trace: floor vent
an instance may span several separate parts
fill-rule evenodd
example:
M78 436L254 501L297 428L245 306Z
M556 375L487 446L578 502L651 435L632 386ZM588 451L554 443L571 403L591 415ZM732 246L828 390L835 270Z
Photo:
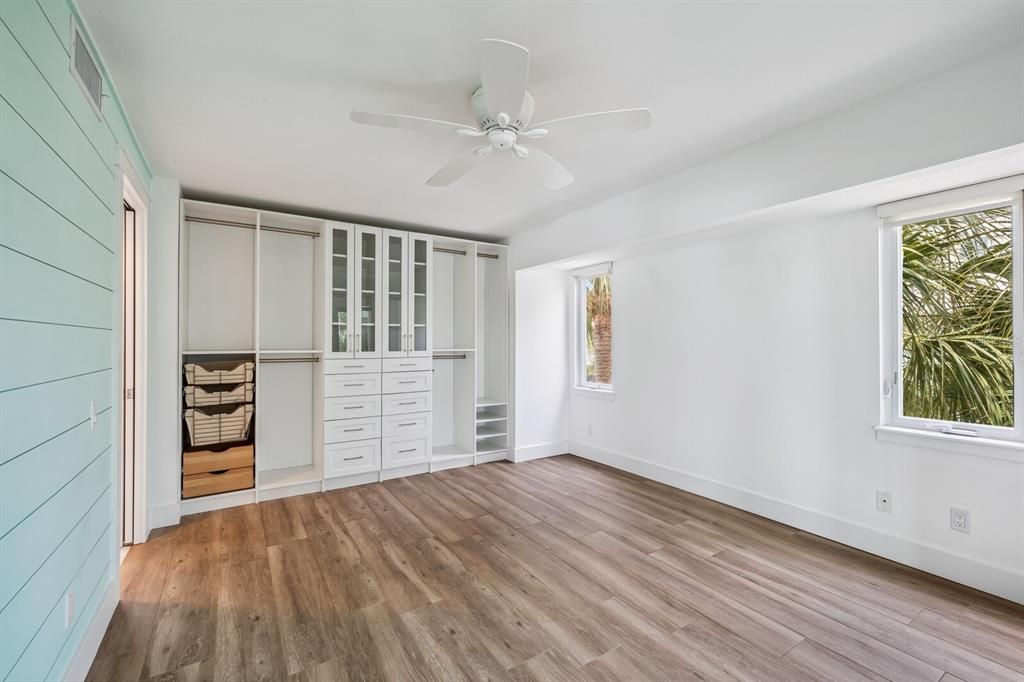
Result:
M77 26L72 27L72 48L71 70L97 113L101 113L102 101L102 89L103 83L100 71L90 51L82 34Z

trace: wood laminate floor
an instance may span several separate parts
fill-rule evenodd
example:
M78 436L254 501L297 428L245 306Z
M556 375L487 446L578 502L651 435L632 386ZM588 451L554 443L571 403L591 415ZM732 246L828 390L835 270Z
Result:
M89 675L90 680L423 680L943 680L1024 680L1024 608L762 518L644 479L566 455L522 464L496 463L190 516L130 551L122 567L122 597Z

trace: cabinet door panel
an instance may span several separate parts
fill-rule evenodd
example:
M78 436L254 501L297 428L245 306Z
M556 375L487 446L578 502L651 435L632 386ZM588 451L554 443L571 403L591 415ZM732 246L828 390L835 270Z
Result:
M354 302L358 317L353 323L355 327L355 357L380 356L380 309L381 235L378 229L359 226L356 230L355 239L355 250L358 256L355 271Z
M399 357L407 355L407 319L408 233L391 230L383 230L384 269L383 284L384 326L383 353L384 357Z
M432 350L432 288L433 240L430 236L410 234L408 239L409 273L407 286L408 322L406 333L406 347L409 356L430 357Z
M326 348L332 357L352 357L354 349L354 331L352 327L353 289L354 278L353 237L353 229L349 225L339 226L332 225L328 230L327 256L328 290L327 301L328 309L327 322L329 339Z

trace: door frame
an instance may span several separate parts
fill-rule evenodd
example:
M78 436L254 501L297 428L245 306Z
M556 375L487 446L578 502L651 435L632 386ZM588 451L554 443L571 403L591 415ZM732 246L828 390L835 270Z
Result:
M124 319L123 312L125 299L123 263L125 237L124 230L123 203L129 204L135 212L134 262L135 266L135 310L134 399L135 403L133 495L134 499L133 544L145 543L148 535L146 473L147 469L146 428L148 420L147 405L147 271L147 253L150 199L145 186L124 149L119 147L119 172L121 176L117 216L119 226L117 295L115 314L116 342L114 346L115 377L114 388L116 417L113 424L116 459L114 469L114 486L116 490L116 508L115 547L120 550L123 540L122 530L123 526L122 449L124 391L122 371L124 364Z

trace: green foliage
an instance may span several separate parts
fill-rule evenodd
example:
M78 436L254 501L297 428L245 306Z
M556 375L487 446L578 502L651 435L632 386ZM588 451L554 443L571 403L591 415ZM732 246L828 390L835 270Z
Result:
M902 275L903 331L903 413L907 416L1008 427L1013 426L1013 395L1012 210L1006 207L904 225L902 233L903 265Z

